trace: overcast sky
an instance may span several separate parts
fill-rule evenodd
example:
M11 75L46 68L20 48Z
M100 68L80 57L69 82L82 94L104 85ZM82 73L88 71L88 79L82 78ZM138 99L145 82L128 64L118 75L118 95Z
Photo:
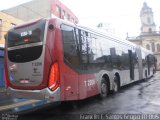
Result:
M141 24L140 19L140 11L143 5L143 1L147 2L148 6L151 7L154 13L154 19L158 29L160 25L160 0L60 0L61 1L67 5L76 15L79 19L79 23L86 26L97 26L98 23L103 22L110 25L111 27L115 29L115 33L118 34L119 37L124 38L126 37L126 33L128 32L130 37L139 35L140 31ZM0 9L1 10L6 9L8 8L24 2L31 1L29 0L1 0Z

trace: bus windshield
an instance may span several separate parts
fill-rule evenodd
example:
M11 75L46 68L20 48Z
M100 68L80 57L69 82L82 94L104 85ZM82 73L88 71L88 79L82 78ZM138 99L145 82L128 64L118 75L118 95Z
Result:
M8 47L12 47L21 45L28 44L32 43L39 42L43 41L44 34L45 22L44 20L41 20L33 24L31 24L27 26L27 25L23 27L15 28L11 29L8 33Z

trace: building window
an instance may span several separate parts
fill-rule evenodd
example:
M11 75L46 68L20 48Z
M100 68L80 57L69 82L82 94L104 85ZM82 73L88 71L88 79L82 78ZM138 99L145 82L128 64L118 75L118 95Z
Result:
M17 25L13 23L11 23L11 28L12 28Z
M71 18L71 22L74 22L74 18Z
M150 28L148 29L149 33L152 33L152 28Z
M100 23L96 26L99 28L103 27L103 25L104 24Z
M56 8L56 12L59 13L60 12L60 8L57 4Z
M58 13L58 17L61 18L61 9L57 4L56 7L56 12Z
M62 19L66 18L65 17L65 11L63 9L62 14Z
M160 44L157 44L157 52L160 52Z
M150 16L149 18L148 16L147 21L150 25L151 21Z
M1 33L2 29L2 22L3 22L1 18L0 21L0 41L2 37L2 31Z
M153 43L151 44L152 48L152 52L155 52L155 44Z
M2 26L2 19L0 19L0 26Z
M67 14L67 18L70 22L70 16L71 15Z
M147 43L146 47L149 51L150 49L150 45L148 44Z

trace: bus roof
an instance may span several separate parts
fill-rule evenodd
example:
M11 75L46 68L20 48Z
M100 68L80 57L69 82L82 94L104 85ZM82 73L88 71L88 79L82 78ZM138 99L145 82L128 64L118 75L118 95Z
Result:
M110 33L106 31L95 28L91 28L82 26L80 25L75 25L84 30L90 31L97 34L107 37L111 39L114 39L115 41L119 41L119 42L127 44L131 46L136 47L137 45L128 41L124 39L122 39L119 37L118 37L114 34Z

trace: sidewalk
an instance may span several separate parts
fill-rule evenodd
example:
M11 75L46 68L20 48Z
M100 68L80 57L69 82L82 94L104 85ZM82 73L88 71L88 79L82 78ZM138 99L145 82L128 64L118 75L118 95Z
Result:
M2 106L11 104L15 102L15 98L13 98L10 96L8 94L5 88L0 88L0 108Z
M8 95L6 90L4 89L6 88L0 88L0 114L3 113L17 113L25 111L28 111L34 109L39 108L46 105L50 103L49 101L33 100L20 99L14 98Z
M12 102L12 100L13 98L7 94L7 92L5 88L0 88L0 106L8 104L8 103Z
M1 114L2 110L9 110L13 108L10 106L21 102L25 101L27 100L21 99L17 99L10 96L8 94L5 88L0 88L0 112Z

